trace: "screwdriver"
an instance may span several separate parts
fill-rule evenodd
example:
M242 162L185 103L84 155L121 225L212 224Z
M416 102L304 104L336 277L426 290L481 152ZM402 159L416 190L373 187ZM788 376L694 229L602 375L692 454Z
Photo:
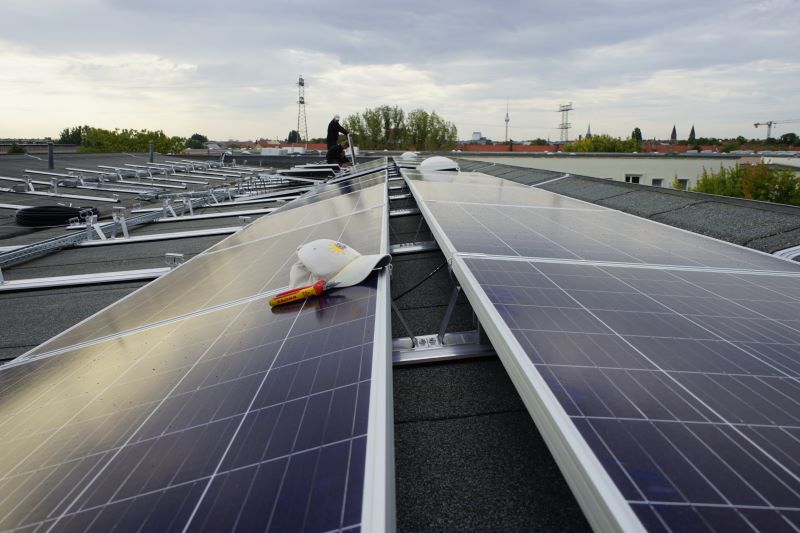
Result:
M273 307L281 305L310 297L322 295L324 291L331 289L339 284L335 282L329 283L324 280L319 280L313 284L293 289L279 293L269 300L269 305Z

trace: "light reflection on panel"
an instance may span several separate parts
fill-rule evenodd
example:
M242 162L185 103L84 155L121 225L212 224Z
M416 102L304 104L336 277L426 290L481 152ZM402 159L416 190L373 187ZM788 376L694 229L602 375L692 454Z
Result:
M379 176L351 189L342 184L324 193L312 194L289 203L282 209L259 219L243 230L223 240L204 253L213 253L246 243L256 242L261 239L301 227L312 225L324 220L346 217L353 213L383 205L384 201L385 177Z
M288 211L343 195L349 195L385 182L386 176L386 170L381 170L358 177L350 178L340 182L320 184L303 196L281 207L277 212L283 212Z
M800 511L800 363L800 314L800 291L797 277L754 275L557 264L509 260L464 258L463 263L479 285L478 305L491 305L511 331L522 352L512 347L513 356L533 365L573 424L645 526L680 531L702 524L710 531L747 530L746 515L759 515L760 523L775 523L788 530ZM526 387L522 394L536 394Z
M464 172L442 171L434 172L426 171L424 174L417 170L404 170L403 174L410 179L416 182L441 182L448 183L457 182L461 184L478 185L497 186L525 188L524 185L486 174L478 172Z
M624 214L610 210L595 211L543 210L508 207L481 206L477 210L474 205L428 202L427 206L458 252L598 261L607 261L723 268L783 271L800 271L800 265L754 251L644 220L638 220Z
M370 385L376 287L374 276L369 283L333 292L324 298L273 311L263 299L0 371L0 488L0 530L32 527L136 531L146 523L160 531L181 531L187 523L192 530L250 530L254 524L277 531L300 529L338 530L360 523Z
M270 237L266 237L227 249L214 249L198 256L172 272L105 310L102 315L93 318L41 345L28 355L32 356L127 330L284 287L288 284L290 268L296 260L295 249L302 244L320 238L328 238L345 242L363 254L378 253L381 243L380 227L383 220L383 206L358 212L362 204L359 197L365 193L372 204L374 193L382 194L383 185L377 185L361 192L350 198L336 199L336 207L318 211L314 224L294 230L280 225L281 217L264 217L254 224L255 228L264 227L286 232ZM335 213L337 218L326 220L328 213ZM347 216L348 209L355 213Z
M506 180L501 180L497 185L488 185L464 183L456 179L452 182L414 181L413 187L425 201L460 202L467 204L491 204L559 209L575 209L594 213L606 211L605 209L545 191L528 187Z

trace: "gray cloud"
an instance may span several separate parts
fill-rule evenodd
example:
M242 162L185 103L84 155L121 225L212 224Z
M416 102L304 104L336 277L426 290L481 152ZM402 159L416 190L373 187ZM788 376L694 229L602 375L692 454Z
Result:
M668 131L675 122L695 122L709 135L757 135L753 121L800 117L796 88L800 85L800 60L796 56L796 29L800 20L800 0L674 2L660 5L629 0L589 1L567 5L559 1L487 3L446 0L434 3L415 0L394 4L362 0L344 3L316 1L283 4L230 1L83 0L67 3L43 0L35 12L19 0L7 0L0 7L0 98L28 99L20 108L68 107L70 112L58 112L58 119L82 123L95 118L93 107L121 121L130 116L143 121L144 102L157 109L147 126L185 135L199 129L219 138L285 135L296 123L296 77L306 76L310 133L317 136L332 112L345 114L384 104L435 109L458 126L462 138L475 129L501 139L506 101L510 105L515 138L556 135L558 102L575 101L574 125L582 132L590 121L594 130L626 136L637 123L655 132ZM23 122L13 116L0 125L3 134L52 134L68 124L52 124L47 131L27 131L34 124L40 129L45 119ZM44 97L44 87L59 86L58 96ZM95 104L85 110L76 103L85 100ZM136 109L136 114L126 115L125 108Z

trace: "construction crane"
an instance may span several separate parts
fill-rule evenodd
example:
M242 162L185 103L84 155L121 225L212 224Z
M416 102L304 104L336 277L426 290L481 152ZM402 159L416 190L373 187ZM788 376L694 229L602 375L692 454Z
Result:
M788 120L774 121L758 122L753 125L757 128L760 126L767 125L767 139L772 138L772 129L774 125L781 124L800 122L800 119L790 119Z

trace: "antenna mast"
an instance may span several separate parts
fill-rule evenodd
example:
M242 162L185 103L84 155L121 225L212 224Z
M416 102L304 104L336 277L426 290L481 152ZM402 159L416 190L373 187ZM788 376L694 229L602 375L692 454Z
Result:
M307 147L308 140L307 125L304 92L305 84L304 79L301 74L297 84L299 89L298 106L298 114L297 131L301 142L305 142Z
M510 118L509 117L509 110L508 101L507 104L507 110L504 121L505 121L505 142L508 142L508 130Z
M568 113L575 108L573 108L572 101L568 104L564 105L559 105L559 110L562 118L561 123L558 128L561 130L560 141L563 143L568 143L568 131L571 126L569 122Z

